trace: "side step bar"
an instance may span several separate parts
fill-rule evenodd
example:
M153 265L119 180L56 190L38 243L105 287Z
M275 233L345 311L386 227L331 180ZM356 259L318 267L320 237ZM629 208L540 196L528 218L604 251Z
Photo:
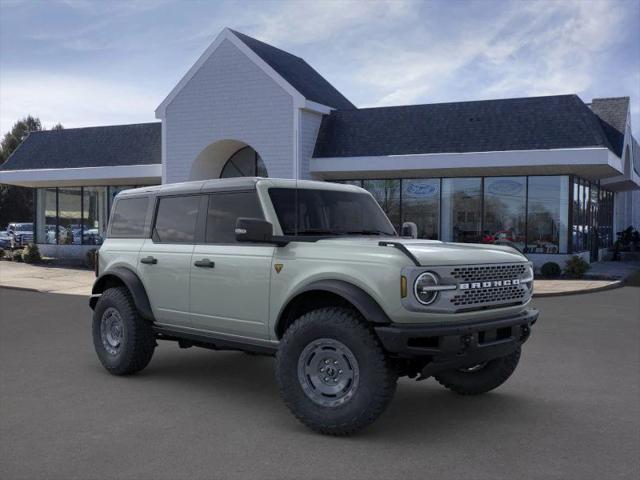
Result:
M242 340L220 335L210 335L188 332L163 326L155 326L154 324L153 329L158 340L177 341L181 348L187 348L193 346L215 350L236 350L271 356L275 356L278 346L269 342L262 342L258 340Z

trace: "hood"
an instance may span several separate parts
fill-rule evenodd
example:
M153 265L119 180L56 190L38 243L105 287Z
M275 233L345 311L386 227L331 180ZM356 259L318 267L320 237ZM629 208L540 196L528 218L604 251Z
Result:
M393 237L339 237L331 240L323 240L322 242L330 242L336 245L371 247L376 247L380 241L385 241L401 243L417 258L421 265L426 266L448 265L523 262L528 261L525 256L512 247L486 244L452 243L430 240L422 240Z

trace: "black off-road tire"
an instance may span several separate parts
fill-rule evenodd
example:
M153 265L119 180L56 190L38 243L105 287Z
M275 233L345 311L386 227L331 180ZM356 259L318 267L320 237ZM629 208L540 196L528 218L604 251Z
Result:
M307 313L296 320L286 331L281 341L276 359L276 376L282 398L289 409L306 426L319 433L337 436L352 434L374 422L383 412L394 395L397 382L397 372L385 354L375 335L357 312L346 308L331 307L318 309ZM356 385L351 394L342 404L332 406L320 405L305 392L304 381L299 374L300 365L306 365L303 357L305 349L325 340L331 342L338 342L347 348L355 359L358 373Z
M510 377L517 367L521 354L521 349L519 348L511 354L490 361L476 371L472 371L454 370L442 372L434 376L439 383L448 389L462 395L476 395L488 392L500 386Z
M128 375L133 374L143 369L147 366L153 355L156 344L151 324L140 316L129 291L123 287L107 289L98 300L94 311L92 327L93 341L96 352L102 364L109 373L116 375ZM103 340L101 328L105 311L113 315L114 309L122 320L122 335L120 344L115 351L109 352Z

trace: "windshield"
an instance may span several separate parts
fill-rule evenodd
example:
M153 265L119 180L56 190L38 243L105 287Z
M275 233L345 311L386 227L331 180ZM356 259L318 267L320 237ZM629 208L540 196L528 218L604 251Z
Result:
M14 231L32 231L33 225L30 223L26 223L24 224L15 224L14 229Z
M384 213L371 196L365 193L312 189L270 188L269 193L284 235L388 235L396 236L396 232Z

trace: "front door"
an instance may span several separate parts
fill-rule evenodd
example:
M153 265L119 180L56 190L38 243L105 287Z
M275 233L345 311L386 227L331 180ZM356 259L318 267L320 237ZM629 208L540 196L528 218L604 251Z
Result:
M146 239L138 258L138 272L147 292L156 321L161 324L185 327L191 327L189 312L189 294L191 263L195 240L197 220L201 195L159 197L154 221L151 239Z
M270 272L275 247L270 245L239 243L235 242L235 226L237 217L264 218L255 190L210 194L206 220L205 243L196 245L193 252L191 266L191 320L194 328L213 333L268 339L269 291Z

